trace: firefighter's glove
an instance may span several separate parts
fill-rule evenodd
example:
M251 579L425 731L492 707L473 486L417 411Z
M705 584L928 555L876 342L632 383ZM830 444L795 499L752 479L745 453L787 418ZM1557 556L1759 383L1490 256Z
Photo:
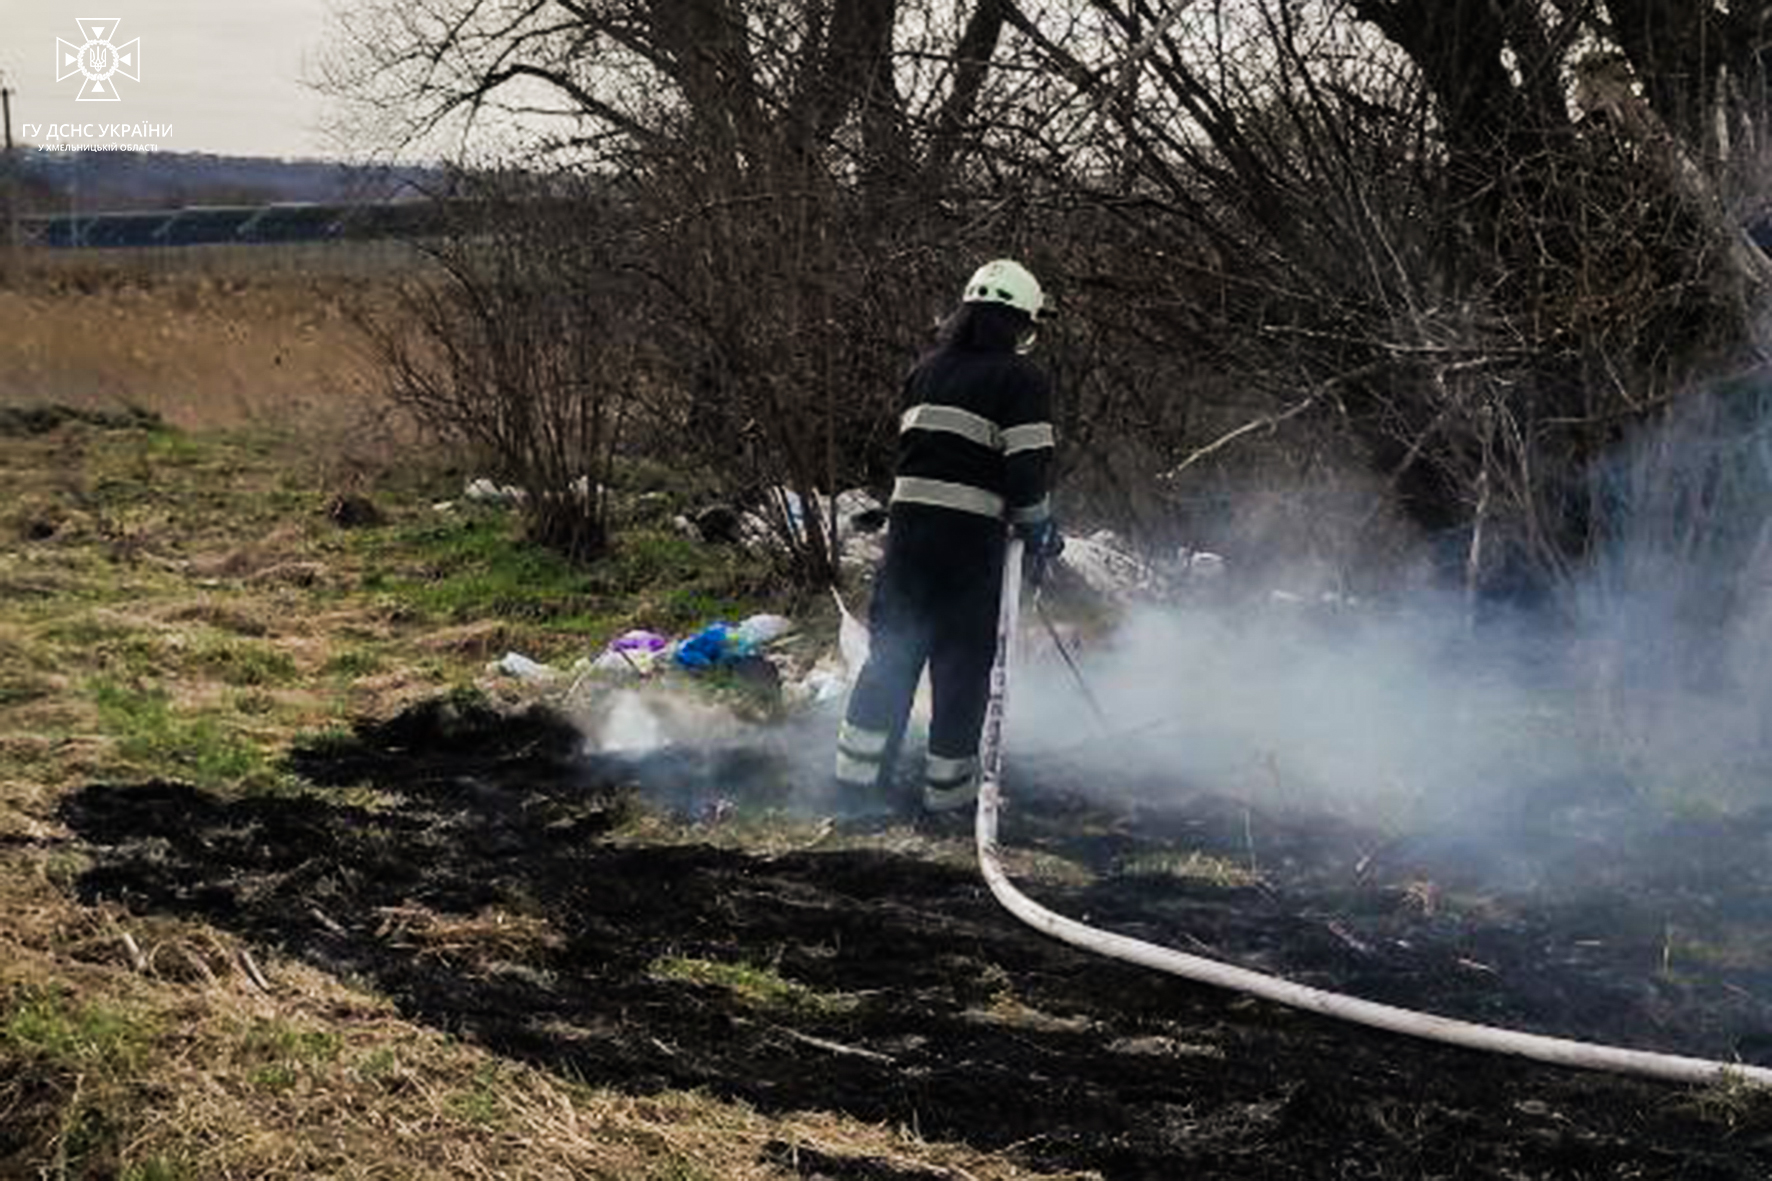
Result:
M1062 554L1064 547L1063 536L1056 523L1050 516L1040 520L1018 524L1015 528L1016 535L1025 543L1025 575L1029 586L1036 588L1042 584L1049 565Z

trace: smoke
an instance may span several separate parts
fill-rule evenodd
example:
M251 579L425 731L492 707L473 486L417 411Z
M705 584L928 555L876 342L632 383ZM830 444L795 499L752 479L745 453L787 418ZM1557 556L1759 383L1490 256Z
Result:
M840 699L807 705L778 720L761 717L755 708L739 709L730 690L724 697L701 688L665 681L614 685L588 681L562 701L562 713L583 735L582 756L588 780L627 783L651 804L680 819L701 822L719 820L737 811L787 810L809 814L832 805L830 788Z
M1772 419L1772 398L1754 385L1697 394L1672 422L1622 447L1591 475L1589 487L1605 540L1589 566L1545 602L1474 623L1463 596L1423 590L1379 605L1335 597L1256 596L1233 605L1147 605L1130 610L1108 640L1077 650L1081 674L1109 721L1098 724L1070 670L1046 641L1030 643L1012 686L1007 747L1016 763L1080 790L1147 799L1216 792L1267 805L1321 809L1401 833L1451 826L1466 835L1513 839L1526 829L1615 833L1657 814L1733 812L1772 803Z
M1108 645L1085 655L1079 669L1109 722L1095 722L1067 665L1035 650L1016 679L1008 742L1019 757L1064 765L1084 791L1093 785L1147 799L1165 794L1224 793L1271 805L1327 809L1388 827L1411 827L1468 812L1483 799L1496 803L1522 781L1575 775L1584 761L1579 742L1546 747L1543 732L1572 725L1567 712L1522 687L1519 662L1473 643L1454 604L1437 602L1403 612L1371 613L1356 604L1305 604L1282 600L1220 609L1145 608L1130 614Z
M1608 543L1575 595L1600 722L1633 772L1656 798L1667 804L1736 811L1772 803L1772 535L1772 394L1757 382L1737 380L1692 397L1658 430L1622 450L1596 473L1597 500Z
M1071 643L1084 687L1030 614L1010 691L1006 744L1011 794L1028 781L1115 800L1160 801L1212 793L1264 806L1329 812L1395 834L1441 831L1500 847L1534 836L1608 840L1639 836L1669 814L1733 814L1772 803L1772 398L1756 386L1708 391L1653 433L1624 445L1588 476L1602 544L1587 568L1547 601L1475 622L1464 596L1424 588L1384 601L1345 598L1313 568L1309 595L1245 595L1232 602L1155 602L1129 609L1104 639ZM590 749L635 763L640 779L697 814L735 795L782 808L827 809L839 699L772 724L748 725L673 692L630 690L600 697L580 718ZM1271 589L1303 585L1269 563ZM916 725L903 753L908 767L921 753Z

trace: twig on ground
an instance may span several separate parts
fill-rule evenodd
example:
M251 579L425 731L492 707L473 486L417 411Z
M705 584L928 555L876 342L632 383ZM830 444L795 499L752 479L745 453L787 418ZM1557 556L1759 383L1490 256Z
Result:
M220 988L219 981L213 971L202 957L189 945L181 942L177 946L186 960L206 982L210 988Z
M341 937L347 934L346 929L317 906L310 903L309 908L310 915L323 927L332 934Z
M237 953L237 960L250 982L261 991L268 995L273 991L247 948L240 947Z
M810 1035L785 1027L779 1027L775 1029L793 1040L837 1055L855 1057L890 1065L896 1065L895 1059L885 1054L859 1047L851 1046Z
M148 967L147 960L132 936L120 927L116 927L116 934L127 955L133 970L138 973L144 973Z

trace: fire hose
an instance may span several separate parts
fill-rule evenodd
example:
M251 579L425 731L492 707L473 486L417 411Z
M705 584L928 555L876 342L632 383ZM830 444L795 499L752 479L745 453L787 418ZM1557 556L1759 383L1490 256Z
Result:
M1000 603L997 656L991 673L990 694L981 743L981 782L975 821L975 836L980 868L993 896L1013 915L1038 931L1089 952L1344 1021L1455 1046L1512 1055L1549 1064L1699 1084L1743 1082L1772 1087L1772 1068L1641 1050L1530 1033L1433 1015L1341 994L1092 927L1043 907L1018 890L1010 881L997 855L998 816L1002 803L1002 737L1014 637L1019 625L1022 542L1011 541Z

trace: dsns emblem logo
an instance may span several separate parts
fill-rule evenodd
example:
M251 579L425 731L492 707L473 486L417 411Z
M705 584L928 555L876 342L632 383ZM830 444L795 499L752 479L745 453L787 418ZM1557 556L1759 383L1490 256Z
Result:
M77 18L77 24L85 40L79 46L57 37L57 82L78 74L83 80L77 101L120 101L116 80L120 77L140 82L140 54L139 37L121 46L112 44L120 19L114 18Z

